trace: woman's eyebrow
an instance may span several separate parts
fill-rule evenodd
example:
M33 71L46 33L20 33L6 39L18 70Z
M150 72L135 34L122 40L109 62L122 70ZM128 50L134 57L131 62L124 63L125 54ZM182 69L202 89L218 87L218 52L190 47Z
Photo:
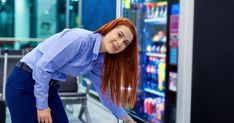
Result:
M121 31L119 32L125 37L124 33Z
M123 36L124 37L126 36L124 34L121 30L120 32ZM131 41L128 40L124 40L127 41L129 43Z

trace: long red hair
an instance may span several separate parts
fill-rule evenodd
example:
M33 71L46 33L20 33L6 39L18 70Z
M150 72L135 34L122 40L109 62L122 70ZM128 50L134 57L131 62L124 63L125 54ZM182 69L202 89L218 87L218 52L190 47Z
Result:
M128 27L131 31L133 35L133 38L131 43L129 44L125 50L119 53L115 54L110 54L106 53L104 62L103 67L104 68L102 82L101 89L103 93L108 93L108 91L110 91L112 102L113 102L119 105L130 106L131 108L134 106L136 99L137 86L138 76L138 41L136 29L134 25L131 21L126 18L118 18L106 24L97 30L95 31L98 33L102 33L100 34L105 35L117 26L122 25L124 25Z

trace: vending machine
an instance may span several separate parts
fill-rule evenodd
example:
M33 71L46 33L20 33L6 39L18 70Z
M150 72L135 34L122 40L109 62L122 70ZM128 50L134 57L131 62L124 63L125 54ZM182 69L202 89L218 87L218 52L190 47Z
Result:
M167 52L167 39L168 39L167 35L168 29L167 30L168 24L168 2L165 0L121 0L121 16L128 18L133 21L137 28L138 33L139 45L139 71L139 84L137 96L137 101L133 109L128 110L129 114L138 120L137 122L163 123L165 118L165 106L166 84L166 74Z

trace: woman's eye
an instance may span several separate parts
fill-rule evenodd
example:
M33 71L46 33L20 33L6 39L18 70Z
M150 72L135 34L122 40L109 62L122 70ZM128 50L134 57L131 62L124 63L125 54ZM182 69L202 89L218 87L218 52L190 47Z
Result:
M118 35L121 39L122 37L122 36L119 32Z
M128 44L125 40L124 43L126 47Z

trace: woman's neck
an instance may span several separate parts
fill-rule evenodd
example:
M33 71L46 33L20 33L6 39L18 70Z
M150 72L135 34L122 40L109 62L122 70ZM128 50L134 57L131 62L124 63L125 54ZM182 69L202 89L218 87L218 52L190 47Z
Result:
M99 53L105 53L106 51L104 44L103 38L102 37L101 44L100 48Z

